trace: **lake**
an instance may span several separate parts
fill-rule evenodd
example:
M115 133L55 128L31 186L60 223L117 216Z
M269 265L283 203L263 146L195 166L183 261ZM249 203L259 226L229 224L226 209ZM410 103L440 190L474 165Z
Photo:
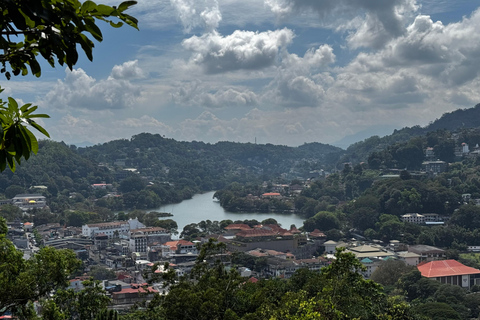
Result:
M194 195L192 199L185 200L179 203L175 204L164 205L150 211L167 212L172 213L174 217L159 218L162 219L172 219L178 223L178 231L181 232L186 224L197 223L203 220L219 221L229 219L233 221L237 220L254 219L261 221L269 218L273 218L286 229L289 229L292 224L296 224L297 229L303 225L303 218L297 215L293 214L265 213L234 213L225 211L218 202L213 201L214 191L206 193Z

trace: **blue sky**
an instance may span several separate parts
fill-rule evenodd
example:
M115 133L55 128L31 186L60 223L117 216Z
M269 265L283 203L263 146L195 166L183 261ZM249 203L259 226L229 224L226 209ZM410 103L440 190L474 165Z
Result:
M375 134L384 135L404 126L425 125L445 113L460 108L470 108L480 102L480 32L480 1L407 0L140 0L130 13L139 19L140 31L125 27L118 29L103 27L105 41L96 44L93 63L82 57L72 72L58 65L54 70L45 65L40 80L30 76L0 81L6 95L39 105L40 110L53 118L43 121L53 140L71 144L100 143L144 132L158 133L179 140L214 142L226 141L269 143L295 146L308 142L337 143L346 137L354 135L360 139ZM117 1L105 0L105 4L116 5Z

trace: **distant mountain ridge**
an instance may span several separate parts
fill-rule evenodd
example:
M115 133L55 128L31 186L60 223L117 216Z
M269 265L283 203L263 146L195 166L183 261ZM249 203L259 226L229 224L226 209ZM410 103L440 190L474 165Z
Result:
M433 121L428 125L424 127L418 125L395 130L392 134L383 137L373 136L362 141L356 142L348 147L344 156L338 161L343 162L357 162L364 161L372 151L378 151L398 142L405 142L414 137L426 135L427 133L439 130L446 130L454 132L462 129L475 128L480 127L480 103L471 108L460 109L447 113L443 114L440 118Z

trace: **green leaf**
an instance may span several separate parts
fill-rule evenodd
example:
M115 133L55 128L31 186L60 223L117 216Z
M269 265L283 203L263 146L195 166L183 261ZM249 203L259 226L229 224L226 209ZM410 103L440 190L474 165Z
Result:
M94 43L86 36L84 34L80 34L79 42L82 48L87 56L87 57L91 62L93 59L92 48L94 47Z
M37 154L39 149L39 147L37 139L35 136L28 128L24 127L23 126L24 133L29 137L30 147L31 152L32 152L35 154Z
M8 103L9 109L9 110L13 111L13 113L17 114L19 109L18 108L18 104L15 99L11 98L13 97L8 97L9 105Z
M118 7L118 10L122 12L126 10L130 7L138 3L136 2L138 1L126 1L122 2Z
M50 137L47 131L42 127L32 120L28 119L28 123L43 134L49 138L50 138Z
M123 26L123 22L119 21L120 22L116 23L112 21L110 21L110 25L115 28L121 28L119 27Z
M34 59L30 61L30 67L32 74L36 76L36 77L40 77L41 73L41 68L39 64L36 59Z
M9 167L12 172L15 172L15 162L13 158L13 156L12 156L8 153L6 153L6 157Z
M97 6L97 12L101 15L106 16L110 16L115 9L109 6L100 4L100 5Z
M6 158L6 152L4 150L0 150L0 172L3 172L6 168L6 163L7 165Z
M22 117L26 119L35 118L50 118L50 116L46 114L35 114L33 115L29 115Z
M103 37L101 31L97 25L95 23L93 19L87 19L89 20L85 20L85 28L88 32L92 34L92 35L96 40L101 42L103 39Z
M32 142L30 137L26 131L27 130L23 125L19 125L19 130L21 134L21 140L23 151L23 156L27 161L32 151Z
M97 4L95 2L91 1L87 1L82 4L81 11L83 13L92 11L96 9L97 8Z
M33 104L30 103L28 103L26 104L21 107L20 108L21 113L22 111L22 115L26 115L25 114L30 106ZM28 112L32 112L34 110L36 109L33 109L37 107L32 107L33 110L29 110Z

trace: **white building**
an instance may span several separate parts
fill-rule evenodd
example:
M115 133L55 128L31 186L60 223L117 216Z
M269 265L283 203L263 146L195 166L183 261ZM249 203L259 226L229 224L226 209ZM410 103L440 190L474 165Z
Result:
M129 240L129 248L131 252L143 252L141 253L147 252L147 236L142 234L136 234L131 236Z
M413 252L403 251L405 252L399 252L397 256L398 256L399 260L404 261L407 265L414 266L418 265L419 263L420 255Z
M123 234L128 236L129 231L132 229L137 229L145 227L142 223L139 222L137 218L135 219L130 219L127 221L119 221L102 223L82 225L82 235L92 238L94 237L99 233L103 233L109 237L107 238L113 238Z
M401 216L403 221L403 222L407 222L417 224L423 224L425 221L425 216L417 213L409 213Z
M21 210L25 211L36 208L40 208L38 209L44 208L47 206L45 197L39 194L18 194L20 195L16 195L11 201L11 204L16 206L20 208Z

